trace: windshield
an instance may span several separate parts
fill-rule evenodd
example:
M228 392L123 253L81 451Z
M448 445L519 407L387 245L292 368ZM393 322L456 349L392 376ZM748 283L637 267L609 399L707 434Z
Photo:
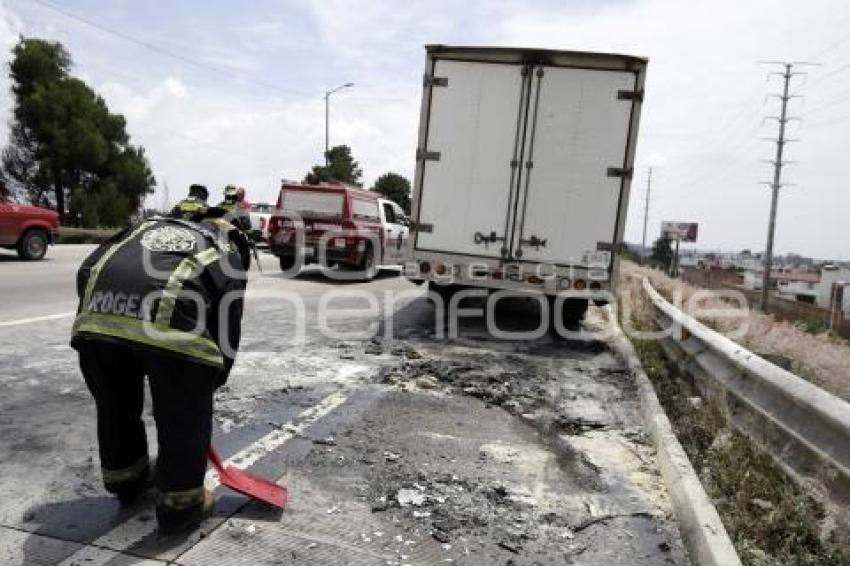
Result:
M311 214L341 216L343 211L343 195L338 193L315 192L307 191L283 190L283 211L301 214Z
M273 205L266 203L256 203L252 205L251 210L252 212L263 213L272 213L274 208Z

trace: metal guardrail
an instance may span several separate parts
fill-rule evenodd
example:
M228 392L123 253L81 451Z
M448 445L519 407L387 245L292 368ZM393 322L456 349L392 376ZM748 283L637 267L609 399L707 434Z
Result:
M704 325L676 308L659 295L645 277L642 285L655 308L656 320L661 328L669 330L660 343L667 353L684 370L691 375L696 386L704 396L719 400L727 409L727 416L736 427L767 449L773 456L796 480L809 485L821 486L832 503L847 506L850 502L850 404L760 357Z

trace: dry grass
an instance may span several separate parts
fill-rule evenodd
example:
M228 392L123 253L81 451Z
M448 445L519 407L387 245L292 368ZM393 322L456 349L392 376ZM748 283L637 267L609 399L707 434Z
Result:
M746 324L743 335L734 339L741 345L785 367L801 377L850 402L850 346L846 341L832 337L826 333L813 335L790 323L776 320L771 316L749 310L741 319L735 320L724 318L697 316L702 322L721 332L726 333L740 329L742 321ZM682 304L687 304L695 292L704 290L671 278L656 270L642 267L630 262L622 262L620 294L629 299L632 307L631 316L637 321L651 322L651 308L642 290L642 277L647 276L655 288L667 299L673 301L679 296ZM698 301L700 308L729 308L730 304L717 296Z
M712 400L694 403L697 393L667 359L658 341L634 341L635 348L665 410L703 485L716 506L726 528L745 566L838 566L850 563L850 530L845 518L828 518L823 506L789 478L766 452L762 451L740 433L729 428L722 409Z

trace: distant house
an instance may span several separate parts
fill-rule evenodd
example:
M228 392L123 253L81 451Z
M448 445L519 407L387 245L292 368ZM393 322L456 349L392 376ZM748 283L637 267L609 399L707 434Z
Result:
M786 271L779 269L772 269L770 275L770 279L767 287L772 290L778 290L794 288L808 289L811 283L813 289L813 285L820 281L820 276L818 273L802 271ZM763 279L763 270L759 269L750 269L744 272L744 287L751 290L761 290Z
M830 309L835 305L836 310L842 310L845 317L850 317L850 269L826 264L819 273L810 271L792 270L771 270L769 286L769 290L775 290L779 296L787 299L814 304L826 309ZM747 270L744 274L743 287L752 290L760 290L762 286L763 270Z

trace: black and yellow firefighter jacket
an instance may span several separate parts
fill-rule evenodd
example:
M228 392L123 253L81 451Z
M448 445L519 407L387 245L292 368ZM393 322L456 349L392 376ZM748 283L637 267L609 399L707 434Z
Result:
M250 212L246 209L241 207L235 202L224 200L216 206L225 211L226 215L225 217L232 223L238 226L246 234L250 232L251 228Z
M207 210L208 206L203 200L194 196L190 196L183 199L175 205L170 215L172 217L179 217L188 220L195 218L195 215L202 214Z
M78 272L77 288L80 301L72 332L72 346L76 347L81 340L91 339L122 342L141 348L221 368L225 379L232 365L240 338L243 297L246 284L245 267L248 254L244 236L230 224L218 218L196 223L178 219L155 218L133 226L112 237L85 260Z

